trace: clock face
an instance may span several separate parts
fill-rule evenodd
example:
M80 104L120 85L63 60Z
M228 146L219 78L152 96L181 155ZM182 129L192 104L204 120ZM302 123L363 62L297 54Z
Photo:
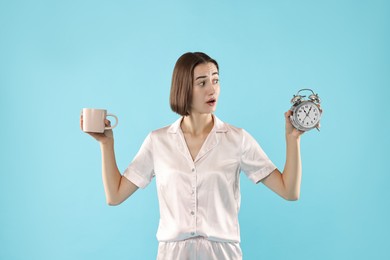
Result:
M306 128L312 128L316 126L320 120L321 114L318 107L314 103L307 101L300 103L296 108L295 113L296 122L300 125Z

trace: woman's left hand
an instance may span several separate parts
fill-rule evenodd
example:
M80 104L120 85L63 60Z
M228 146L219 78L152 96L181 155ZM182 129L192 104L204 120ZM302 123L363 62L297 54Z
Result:
M286 137L293 137L298 138L305 132L300 130L299 130L295 128L292 124L290 120L290 117L293 113L293 111L289 110L283 115L285 115L286 133Z

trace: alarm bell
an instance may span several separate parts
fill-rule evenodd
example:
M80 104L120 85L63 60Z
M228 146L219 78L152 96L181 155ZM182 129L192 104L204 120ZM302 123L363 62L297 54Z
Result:
M316 104L320 104L321 102L319 96L312 91L314 90L308 89L302 89L298 91L296 95L295 94L291 100L291 103L294 105L301 103L306 96L298 94L302 91L310 91L313 93L309 96L309 100L316 103Z

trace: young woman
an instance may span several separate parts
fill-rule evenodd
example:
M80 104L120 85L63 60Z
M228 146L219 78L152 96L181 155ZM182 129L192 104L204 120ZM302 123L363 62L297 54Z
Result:
M214 115L220 92L218 62L203 53L186 53L179 58L174 68L170 96L170 103L172 110L182 116L171 125L151 132L146 138L138 153L122 175L119 171L115 160L113 131L109 129L102 134L89 133L100 143L102 158L102 174L107 203L111 205L118 205L129 197L139 188L145 188L155 176L160 210L160 219L157 237L159 244L157 259L203 259L242 259L238 214L240 206L240 196L239 175L242 170L253 183L261 182L286 200L298 200L301 180L300 137L303 133L295 129L289 121L290 111L285 113L287 155L283 174L278 170L251 135L244 130L223 122Z

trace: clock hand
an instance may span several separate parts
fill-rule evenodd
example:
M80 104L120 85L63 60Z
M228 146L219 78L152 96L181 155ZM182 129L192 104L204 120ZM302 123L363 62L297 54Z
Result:
M304 124L305 120L308 116L306 115L302 122L303 122Z
M306 114L305 118L306 120L306 117L309 117L310 120L311 118L309 115L312 108L311 106L309 110L307 113L306 113L305 109L304 111Z

